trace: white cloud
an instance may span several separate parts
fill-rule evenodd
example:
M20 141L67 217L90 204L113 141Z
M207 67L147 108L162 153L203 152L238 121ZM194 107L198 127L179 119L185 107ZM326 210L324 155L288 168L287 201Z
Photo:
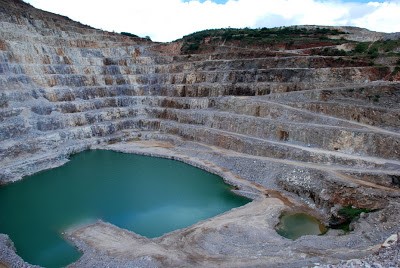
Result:
M25 0L34 6L49 11L67 16L73 19L100 29L119 32L129 32L142 36L149 36L156 41L171 41L193 32L205 29L229 27L271 27L289 25L314 24L319 25L349 25L361 27L376 31L391 32L400 31L400 1L360 3L343 2L339 0L244 0L230 0L225 4L217 4L209 0L203 2L197 1L184 2L180 0L119 0L109 1L87 0Z
M370 3L369 6L376 8L373 11L361 17L352 20L352 22L355 26L364 27L371 25L371 29L379 31L392 32L400 32L400 1L396 2L380 3Z

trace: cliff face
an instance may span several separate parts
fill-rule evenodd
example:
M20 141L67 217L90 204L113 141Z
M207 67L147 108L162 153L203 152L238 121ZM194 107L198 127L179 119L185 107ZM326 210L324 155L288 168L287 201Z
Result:
M0 153L2 161L13 162L31 157L35 157L65 146L70 142L87 143L86 139L114 134L123 129L131 129L138 126L140 116L144 117L142 110L137 104L142 100L130 97L144 95L144 88L137 87L147 82L147 72L151 72L153 59L143 54L150 44L145 40L130 38L115 34L107 33L84 26L62 17L39 11L19 1L1 1L1 33L0 50L1 124L0 139L2 143ZM6 170L2 169L2 181L15 177Z
M400 86L398 44L393 39L389 50L385 47L372 50L374 44L362 52L358 43L350 40L377 40L385 35L352 28L290 28L261 33L268 37L264 43L255 35L250 41L251 33L239 33L247 38L237 38L238 34L210 32L200 38L194 34L170 44L153 43L149 40L100 31L59 16L41 11L19 1L0 0L0 183L7 183L43 169L58 165L70 154L96 145L115 144L127 144L141 140L167 141L177 148L186 148L182 143L212 146L252 161L236 163L220 160L220 165L261 186L304 199L329 214L334 207L350 205L372 209L385 208L399 197L400 159Z

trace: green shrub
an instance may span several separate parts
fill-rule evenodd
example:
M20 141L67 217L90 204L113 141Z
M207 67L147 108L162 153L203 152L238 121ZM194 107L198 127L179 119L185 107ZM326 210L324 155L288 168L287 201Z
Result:
M338 212L339 215L351 220L358 218L360 214L364 212L365 213L371 212L371 210L363 208L356 208L351 206L348 206L341 208Z
M379 54L378 47L374 46L370 48L367 53L371 58L375 58L378 57Z
M349 232L350 230L350 223L354 220L358 219L361 213L366 213L373 212L373 210L362 208L355 208L351 206L347 206L342 208L338 211L338 217L333 216L330 220L330 228L335 229L341 229L345 231L345 232Z
M369 43L363 42L359 43L358 43L354 49L354 52L358 53L362 54L360 53L365 53L368 49Z
M397 75L400 71L400 66L396 66L393 71L392 74L393 75Z
M119 34L126 36L133 37L137 38L138 36L134 34L127 32L122 32Z
M320 55L327 56L346 56L347 54L347 52L343 50L341 50L334 48L324 48L320 53Z

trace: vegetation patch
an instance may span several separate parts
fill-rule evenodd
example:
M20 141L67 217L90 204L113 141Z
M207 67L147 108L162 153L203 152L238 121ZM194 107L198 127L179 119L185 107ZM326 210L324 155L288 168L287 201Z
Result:
M138 38L140 37L136 35L128 32L122 32L119 34L130 37Z
M389 56L395 54L397 54L396 51L400 50L400 40L378 40L380 41L370 42L361 42L356 45L354 49L350 54L362 56L367 56L371 58L375 58L382 55Z
M391 76L396 76L399 72L400 74L400 66L396 66L391 74Z
M347 54L347 52L343 50L341 50L334 48L325 48L319 53L318 53L314 50L313 49L313 54L318 54L324 56L346 56Z
M126 36L134 38L138 38L147 39L149 41L151 41L151 38L149 36L141 37L137 35L127 32L122 32L119 34Z
M320 43L322 42L327 45L343 44L343 40L337 39L330 39L329 36L334 35L345 34L337 29L323 28L316 28L310 29L294 26L292 27L266 28L253 29L247 28L242 29L234 28L227 28L206 30L197 32L183 37L183 45L181 51L184 54L196 52L200 49L202 45L213 45L231 42L238 44L255 45L282 45L289 49L300 47L308 43Z
M335 29L321 27L309 28L294 26L289 27L267 28L249 29L251 28L227 28L204 30L187 35L180 39L183 42L181 50L182 54L200 53L208 48L222 45L244 47L242 46L267 47L274 49L302 49L314 46L325 47L321 49L311 49L311 54L315 55L330 56L351 56L357 60L364 58L374 59L381 56L389 56L398 55L400 50L400 40L380 40L373 42L355 42L336 37L332 38L330 37L346 34L345 32ZM346 43L355 43L354 50L348 51L338 49L334 46ZM372 61L370 65L375 65Z
M364 208L356 208L352 206L347 206L342 208L338 211L337 216L332 216L329 222L329 227L333 229L341 229L346 232L346 233L351 231L350 225L353 221L358 219L361 213L367 213L375 211L373 210L372 210Z

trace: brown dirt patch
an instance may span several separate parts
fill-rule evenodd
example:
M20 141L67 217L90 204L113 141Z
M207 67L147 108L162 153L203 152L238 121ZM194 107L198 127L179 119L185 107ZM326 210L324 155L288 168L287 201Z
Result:
M0 40L0 50L4 51L8 49L6 42L2 40Z

